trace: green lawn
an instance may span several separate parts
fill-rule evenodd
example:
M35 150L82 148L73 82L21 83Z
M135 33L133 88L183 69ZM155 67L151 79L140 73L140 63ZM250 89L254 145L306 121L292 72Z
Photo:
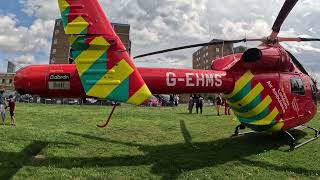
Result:
M125 105L116 110L110 126L105 129L99 129L94 126L102 122L110 111L112 107L86 106L70 106L17 104L17 128L12 128L8 125L0 127L1 144L0 149L0 179L150 179L302 179L319 178L320 172L320 139L292 152L288 152L288 146L285 138L274 134L252 134L234 138L230 138L238 122L227 116L216 117L213 107L206 107L204 115L186 114L186 106L175 108L145 108ZM313 132L307 130L308 133L298 133L302 139L313 137ZM310 123L314 126L320 128L319 115ZM9 124L9 117L6 123Z

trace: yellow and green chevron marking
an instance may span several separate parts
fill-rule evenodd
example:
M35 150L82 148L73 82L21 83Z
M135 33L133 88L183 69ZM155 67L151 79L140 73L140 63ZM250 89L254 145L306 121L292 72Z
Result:
M252 129L256 131L280 131L284 124L282 120L278 121L276 119L279 114L279 110L271 105L272 103L272 98L268 95L264 97L262 93L265 90L262 84L260 83L253 85L252 80L254 76L251 71L247 71L244 75L241 76L239 80L237 80L234 89L230 94L226 94L226 98L230 106L241 123Z
M59 0L59 6L64 28L66 34L87 34L89 23L79 14L80 15L75 14L72 16L71 17L70 11L71 7L69 2L67 2L71 0Z
M71 50L71 57L75 60L77 68L83 87L85 91L88 96L96 97L104 99L113 100L119 102L123 102L133 104L140 104L150 97L151 93L146 85L143 82L138 90L130 90L129 83L130 85L130 78L134 73L134 68L130 66L126 60L122 59L119 61L110 69L107 68L108 62L115 61L115 59L108 59L108 50L110 47L110 45L106 39L102 36L74 36L70 38ZM129 95L131 91L135 92L130 96ZM142 82L131 82L138 84Z

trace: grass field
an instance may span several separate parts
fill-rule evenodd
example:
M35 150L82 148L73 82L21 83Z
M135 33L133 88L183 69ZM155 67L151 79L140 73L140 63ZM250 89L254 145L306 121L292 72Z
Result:
M252 134L234 138L230 138L238 122L227 116L216 117L213 107L206 107L204 115L186 114L186 106L175 108L148 108L129 106L123 106L117 109L110 126L105 129L99 129L94 126L102 122L110 111L112 107L86 106L70 106L17 104L17 128L12 128L8 125L0 127L0 179L150 179L311 179L319 179L320 171L320 140L315 141L299 149L292 152L287 151L286 139L278 135L264 134ZM314 136L312 130L307 133L298 133L302 139ZM316 127L320 128L319 115L310 123ZM6 123L9 124L9 117Z

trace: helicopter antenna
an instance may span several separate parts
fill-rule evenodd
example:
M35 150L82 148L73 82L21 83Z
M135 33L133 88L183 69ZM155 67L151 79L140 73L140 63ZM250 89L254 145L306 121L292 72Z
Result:
M245 42L246 49L248 49L248 42ZM247 34L245 32L245 38L247 38Z
M222 56L220 57L224 57L224 50L225 42L223 41L221 54Z

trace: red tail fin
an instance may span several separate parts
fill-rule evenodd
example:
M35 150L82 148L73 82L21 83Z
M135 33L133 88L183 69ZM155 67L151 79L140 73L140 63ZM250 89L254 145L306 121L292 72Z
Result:
M78 72L87 95L94 97L103 98L120 102L124 102L132 104L140 104L150 97L151 93L137 70L123 44L114 31L110 23L104 14L104 13L97 0L58 0L66 34L74 35L71 39L71 55L76 63Z

